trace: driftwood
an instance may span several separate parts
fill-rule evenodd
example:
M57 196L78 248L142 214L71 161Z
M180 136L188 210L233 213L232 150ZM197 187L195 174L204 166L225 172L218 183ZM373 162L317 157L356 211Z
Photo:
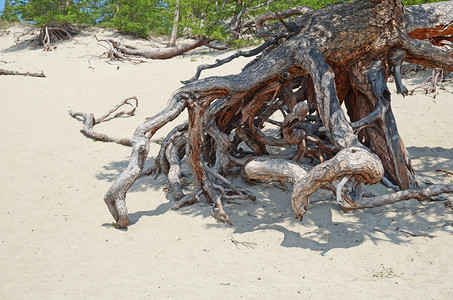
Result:
M8 70L2 69L0 69L0 75L15 75L24 76L39 77L44 78L46 77L43 72L38 73L34 72L21 72Z
M92 113L73 112L71 109L67 112L74 118L82 117L84 124L84 128L80 131L87 137L97 141L108 142L112 142L126 146L132 146L131 140L127 138L120 138L120 139L107 136L107 135L100 133L94 131L93 127L109 118L116 118L122 116L133 116L138 105L138 99L135 97L131 97L122 101L115 106L100 117L96 119ZM122 107L126 105L130 105L130 110L116 112ZM115 112L117 113L112 116Z
M444 78L447 72L441 69L433 69L432 72L431 76L430 76L423 82L408 92L409 95L413 95L416 90L421 89L423 90L425 94L433 93L433 98L435 98L438 93L438 83L448 79Z
M310 195L320 188L332 190L340 206L346 210L373 207L413 198L422 200L444 193L453 193L453 185L434 185L422 188L417 185L409 156L399 135L391 107L391 97L386 80L392 73L399 92L408 93L401 81L401 62L407 61L433 68L453 71L453 53L451 49L411 35L415 30L425 30L432 36L443 37L443 32L449 34L453 18L453 2L404 8L400 0L361 0L327 6L322 9L308 12L288 23L274 36L279 42L268 44L258 51L259 56L250 63L237 75L198 79L200 68L195 78L172 94L165 109L138 126L131 141L132 153L128 167L122 172L105 195L104 200L119 227L126 228L129 222L126 204L126 193L139 176L153 174L167 175L174 192L175 208L198 201L203 197L211 204L213 215L221 222L232 223L223 206L224 201L254 198L249 192L235 187L226 176L237 170L246 180L264 180L287 181L293 185L291 201L296 219L301 219L308 209ZM173 120L186 109L188 113L188 122L174 128L163 141L154 166L145 171L145 160L148 155L150 139L163 126ZM381 196L371 196L363 191L363 185L379 183L382 179L401 191ZM194 189L188 195L184 194L179 178L183 156L193 173ZM346 106L349 122L340 106L343 102ZM278 126L278 132L267 130L270 126ZM436 21L416 23L420 19Z
M120 42L110 39L106 40L104 39L100 40L95 36L96 40L101 43L105 43L107 46L100 44L108 50L106 54L110 59L117 60L115 59L124 60L130 60L138 62L141 62L140 58L151 59L168 59L187 52L201 46L209 44L210 40L209 38L202 36L197 39L185 44L171 47L163 48L138 48L120 43Z

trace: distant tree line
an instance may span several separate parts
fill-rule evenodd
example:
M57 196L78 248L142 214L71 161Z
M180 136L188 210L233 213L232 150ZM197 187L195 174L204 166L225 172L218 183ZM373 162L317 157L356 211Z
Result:
M146 37L150 34L159 35L170 35L173 29L173 35L195 36L200 35L209 36L212 40L225 41L232 40L240 45L245 22L268 11L280 11L297 6L307 6L316 9L338 1L334 0L169 0L165 1L157 0L5 0L5 8L1 15L1 19L12 22L26 22L39 27L49 24L58 23L65 23L102 26L116 29L123 33ZM410 5L437 1L430 0L404 0L405 5Z

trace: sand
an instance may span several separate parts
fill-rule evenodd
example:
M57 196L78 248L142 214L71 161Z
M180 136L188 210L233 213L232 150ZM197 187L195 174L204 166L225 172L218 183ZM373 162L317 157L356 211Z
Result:
M198 204L176 211L170 210L172 204L163 191L165 177L138 179L127 195L131 224L127 231L111 228L112 219L103 201L103 195L128 162L130 148L86 139L79 131L83 124L67 114L68 109L100 115L126 97L137 96L140 102L135 117L108 121L95 128L99 131L121 137L129 137L143 120L163 109L171 93L181 85L178 81L191 78L198 64L211 62L232 52L209 53L199 52L163 61L153 61L138 65L126 62L113 62L97 57L105 51L91 35L95 32L102 38L116 35L102 30L88 31L70 41L60 43L54 51L45 52L24 42L15 45L13 36L24 28L14 27L0 33L0 68L19 71L44 72L47 78L0 76L0 165L2 169L0 176L0 299L164 299L286 299L453 299L453 211L441 202L427 202L422 205L412 200L380 208L343 213L329 192L319 192L313 198L311 209L302 222L292 219L289 193L268 185L248 187L257 197L257 201L225 205L234 226L218 223L211 217L207 204ZM397 96L391 83L393 96L392 105L401 135L412 157L417 174L438 182L453 183L453 176L435 172L439 168L453 171L453 89L441 90L436 99L421 93L405 98ZM205 72L205 76L238 73L247 60L239 59L223 67ZM418 75L406 82L411 87L424 79ZM158 152L158 145L152 144L149 162ZM167 125L155 137L162 137L173 127ZM383 192L385 188L376 185L374 191ZM134 42L146 46L146 40Z

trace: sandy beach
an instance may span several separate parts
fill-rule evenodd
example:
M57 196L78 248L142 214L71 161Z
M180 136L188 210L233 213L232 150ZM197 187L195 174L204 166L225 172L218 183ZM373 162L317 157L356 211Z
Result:
M181 86L180 82L193 76L199 64L213 62L232 53L204 50L167 60L136 64L109 60L99 56L106 50L92 37L95 32L99 38L119 37L114 33L98 29L85 31L71 40L57 44L55 50L47 52L25 41L15 44L14 39L24 29L19 26L0 31L0 68L24 72L44 72L46 78L15 76L0 76L0 165L2 169L0 176L0 299L356 299L453 299L453 210L442 202L407 201L383 207L343 213L330 192L321 191L313 195L311 209L301 222L293 219L290 200L291 190L283 191L270 185L246 186L258 200L225 205L234 226L218 223L211 217L208 205L202 202L173 212L170 193L167 197L164 190L165 178L141 178L130 189L127 200L131 223L127 231L111 227L113 220L103 200L104 194L129 161L130 148L91 140L81 135L82 122L68 116L68 109L100 115L125 98L136 96L140 102L135 116L110 120L97 126L97 131L119 137L131 137L136 127L148 117L162 110L173 91ZM396 94L394 84L389 83L392 93L392 106L401 136L412 157L412 163L419 176L440 183L453 183L453 176L434 170L441 169L453 171L453 81L434 98L420 91L406 98ZM220 68L204 72L203 76L237 74L248 60L241 58ZM159 131L154 138L162 137L185 117L181 117ZM421 74L405 80L408 87L414 87L424 80ZM152 144L148 162L159 152L159 145ZM383 194L387 189L378 184L373 191ZM138 45L149 46L149 41L129 41ZM445 196L445 200L453 201L453 196Z

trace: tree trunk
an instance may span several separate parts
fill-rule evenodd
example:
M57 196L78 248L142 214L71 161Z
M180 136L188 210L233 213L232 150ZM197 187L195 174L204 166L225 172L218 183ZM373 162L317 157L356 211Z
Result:
M174 17L173 26L171 34L169 43L169 47L175 47L176 43L177 36L178 30L178 26L180 11L180 0L176 0L176 5Z
M453 193L452 186L436 186L425 189L417 188L409 157L399 134L391 108L391 97L387 84L387 77L393 72L398 92L407 93L399 78L402 61L409 61L453 71L453 52L451 48L439 47L429 42L411 37L411 31L430 28L429 35L443 36L441 32L451 24L453 13L430 23L412 24L410 16L424 14L435 17L441 4L430 4L429 9L404 9L400 0L361 0L331 5L319 10L308 12L280 28L275 37L248 54L262 54L243 68L241 74L197 80L199 73L183 87L174 92L166 110L148 119L138 127L131 142L133 150L129 165L117 179L107 193L104 199L120 227L127 227L128 221L125 199L127 190L144 171L144 162L148 152L149 140L157 130L175 118L187 108L189 117L187 127L181 126L169 133L156 160L156 172L168 174L178 208L194 201L203 195L212 206L212 213L218 220L231 223L223 207L223 200L252 198L249 192L235 188L225 176L240 166L246 179L287 181L294 185L291 201L296 218L301 219L308 209L310 195L321 187L333 191L340 206L345 209L354 209L381 205L414 197L422 199L442 193ZM362 185L378 183L385 176L400 188L412 190L383 197L363 197ZM194 176L195 187L191 195L183 195L177 179L184 154ZM265 131L268 123L280 126L280 134L272 135ZM270 156L272 146L286 150ZM340 106L344 102L351 121L346 118ZM276 121L270 118L280 112L283 121ZM217 62L215 66L231 60L232 57Z

